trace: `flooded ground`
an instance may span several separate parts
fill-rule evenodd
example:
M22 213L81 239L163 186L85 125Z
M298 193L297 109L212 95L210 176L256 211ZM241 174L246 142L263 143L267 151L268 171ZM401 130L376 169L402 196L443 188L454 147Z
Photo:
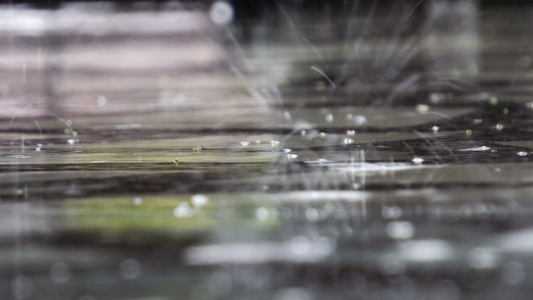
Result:
M335 5L283 2L254 9L224 3L160 3L156 9L150 5L67 4L57 10L38 10L14 5L0 9L0 104L0 299L110 299L266 299L289 300L334 299L528 299L533 291L532 115L532 8L493 5L464 0L390 3L367 1Z

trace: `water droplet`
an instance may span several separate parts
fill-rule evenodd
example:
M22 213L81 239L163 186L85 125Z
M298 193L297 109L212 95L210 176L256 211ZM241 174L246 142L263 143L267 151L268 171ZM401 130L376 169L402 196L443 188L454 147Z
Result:
M296 154L287 154L287 159L292 160L294 160L298 158L298 155Z
M284 148L283 151L284 153L288 153L292 152L292 149L286 148Z
M353 189L357 190L361 188L361 184L359 183L353 183L352 186Z
M354 120L356 124L357 125L359 126L365 124L367 122L367 118L365 116L359 115L357 116L356 116Z
M101 96L97 97L97 102L98 106L105 106L107 104L107 100L104 96Z
M352 144L354 143L354 139L350 138L346 138L343 140L344 144L349 145L347 144Z
M387 226L386 230L389 237L393 239L408 239L412 237L415 233L415 229L411 222L403 221L392 221L387 224Z
M424 161L424 159L419 157L416 157L412 159L412 162L416 164L422 164Z
M202 148L201 146L196 146L192 148L192 150L197 152L201 152Z
M66 119L65 124L67 127L71 127L72 125L72 121L71 120L67 120Z
M508 108L504 108L502 111L502 112L504 115L508 115L509 113L509 109Z
M346 134L349 136L354 136L356 132L354 131L356 130L347 130Z
M473 124L478 125L483 123L483 120L481 119L474 119L473 122Z
M428 112L429 110L429 106L425 104L418 104L416 107L416 109L420 114L424 114Z
M234 12L233 8L229 2L223 1L215 1L211 6L209 12L209 16L212 22L219 26L224 26L228 24L232 21L234 16Z
M72 133L72 137L73 135L74 137L78 136L78 135L77 131L72 131L71 135Z
M280 143L280 141L275 140L271 140L270 143L272 147L278 146Z
M323 132L319 132L321 133L319 134L321 138L327 137L326 136L327 134Z
M141 267L139 263L136 260L132 259L127 259L123 261L122 261L120 265L120 273L123 278L128 279L134 279L138 277L140 275L141 271Z
M382 209L382 216L386 219L395 219L400 218L403 212L401 207L395 206L384 206Z
M191 200L192 204L196 207L200 207L205 205L208 204L209 200L210 199L206 196L201 194L197 194L193 196L192 195Z
M291 120L291 114L287 111L286 110L283 114L283 118L286 120Z
M133 204L138 206L143 204L144 201L143 198L139 197L135 197L133 200Z
M184 202L180 204L174 209L174 216L178 218L190 217L193 216L193 211L190 206L188 202Z
M470 129L468 129L465 131L466 135L472 135L472 130Z
M483 247L475 248L468 252L468 259L469 263L472 268L480 270L484 270L495 269L499 264L500 260L498 255L494 249Z
M434 132L432 133L437 133L439 131L439 127L438 126L434 126L430 129Z
M311 222L315 222L317 221L319 217L319 213L318 210L312 207L308 207L305 212L306 219Z
M519 156L523 156L521 157L526 156L528 155L528 153L524 151L521 151L516 154Z
M63 262L56 262L58 263L54 263L50 269L50 276L53 281L59 283L63 283L68 281L70 277L70 272L69 268L67 264Z
M352 115L354 114L348 113L346 116L346 120L352 120L354 116Z
M41 150L41 146L40 148L39 146L35 148L35 151L40 152L41 152L42 148Z
M332 122L334 118L332 114L326 114L325 117L326 122L330 123Z
M301 130L300 133L301 136L305 136L307 134L306 130Z
M498 131L504 130L503 129L504 127L502 123L501 125L500 123L496 125L497 132Z
M175 158L174 161L174 163L177 167L179 163L179 158Z
M76 140L74 139L68 139L67 142L68 144L72 146L72 145L76 144Z
M494 106L498 104L498 98L495 96L491 96L489 100L490 104Z
M12 282L11 289L12 287L12 292L16 299L25 299L30 297L33 293L33 284L32 280L28 277L24 276L16 276Z
M269 212L268 208L264 207L259 207L258 209L257 207L255 214L257 219L261 221L266 221L269 217Z
M245 147L248 146L249 146L250 143L247 141L242 141L240 142L241 146Z

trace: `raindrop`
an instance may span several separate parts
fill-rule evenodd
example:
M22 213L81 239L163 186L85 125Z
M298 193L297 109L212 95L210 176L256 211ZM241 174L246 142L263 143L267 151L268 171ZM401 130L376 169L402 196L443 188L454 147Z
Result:
M139 205L143 204L143 200L144 202L143 198L139 197L135 197L133 200L134 205L140 206Z
M292 160L294 160L298 158L298 155L296 154L287 154L287 159Z
M122 261L120 265L120 273L123 278L128 279L134 279L138 277L140 275L141 271L141 267L139 263L136 260L132 259L127 259L123 261Z
M191 200L192 204L196 207L200 207L205 205L209 202L209 198L206 196L201 194L197 194L193 196L192 196Z
M275 140L271 140L270 143L272 147L278 146L280 143L280 141Z
M412 159L412 162L416 164L422 164L424 161L424 159L419 157L416 157Z
M382 209L382 216L387 219L396 219L402 216L402 208L397 206L384 206Z
M267 208L263 207L259 207L258 209L257 207L255 214L257 219L261 221L266 221L269 217L269 211Z
M69 268L67 264L63 262L56 262L58 263L54 263L50 269L50 276L53 281L59 283L63 283L68 281L70 276L70 272Z
M233 19L234 15L234 11L232 5L225 1L217 1L211 5L209 12L209 16L212 21L216 24L220 26L224 26L230 23Z
M429 106L425 104L418 104L416 107L416 109L420 114L424 114L428 112L429 110Z
M311 222L315 222L317 221L319 217L319 213L315 208L311 207L310 207L306 209L305 214L307 220Z
M471 250L468 254L468 260L471 267L475 269L482 270L495 269L499 264L499 257L495 250L491 248L482 247L476 248Z
M188 202L184 202L180 204L174 209L174 216L178 218L190 217L193 216L193 212Z
M105 106L107 104L107 100L104 96L101 96L97 97L97 102L98 106Z
M415 229L412 223L405 221L394 221L388 223L387 226L386 230L389 237L393 239L408 239L414 236L415 233Z

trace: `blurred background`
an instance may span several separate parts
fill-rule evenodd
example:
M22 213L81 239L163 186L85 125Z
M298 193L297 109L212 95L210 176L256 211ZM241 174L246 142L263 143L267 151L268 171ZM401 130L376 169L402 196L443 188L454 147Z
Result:
M54 1L1 1L0 11L0 299L151 300L184 299L266 299L287 300L344 299L529 299L533 289L533 195L532 150L533 8L528 1L428 0L404 1L366 0L352 1Z

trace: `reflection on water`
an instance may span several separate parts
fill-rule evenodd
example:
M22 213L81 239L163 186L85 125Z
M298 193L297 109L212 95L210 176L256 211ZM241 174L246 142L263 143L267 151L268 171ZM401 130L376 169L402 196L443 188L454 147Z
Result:
M531 76L530 6L518 9L467 0L449 1L314 4L283 1L251 8L244 3L158 3L159 10L145 3L117 6L101 4L67 4L53 11L11 6L0 9L0 96L3 106L0 117L0 299L296 299L527 299L533 286L531 181Z

